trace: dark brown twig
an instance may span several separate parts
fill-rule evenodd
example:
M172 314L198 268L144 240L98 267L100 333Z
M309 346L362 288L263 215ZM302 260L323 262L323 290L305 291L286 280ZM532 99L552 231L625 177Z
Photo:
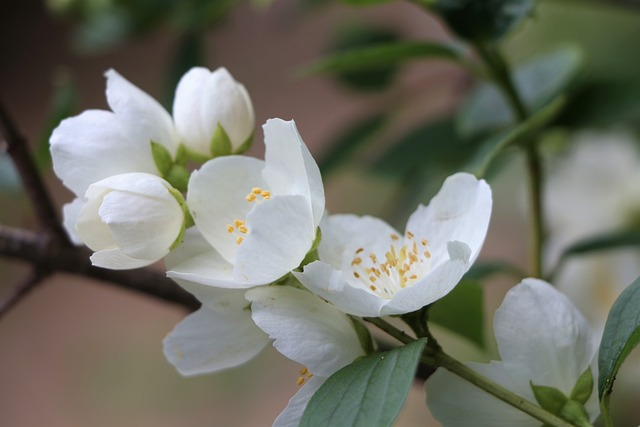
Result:
M2 301L0 301L0 319L21 300L25 296L46 277L47 273L34 270L26 279L19 283L11 294Z
M58 219L57 210L50 197L42 180L31 155L25 138L21 135L13 121L0 101L0 134L4 139L6 146L6 151L11 157L21 177L24 186L30 198L38 220L40 224L44 229L49 230L62 242L67 245L70 245L68 238L61 225Z
M92 265L89 258L91 253L85 248L69 246L62 244L49 233L38 233L27 230L9 227L0 225L0 256L9 257L26 261L39 270L55 272L66 272L109 282L115 285L132 290L166 301L181 305L188 309L193 310L199 307L199 302L191 295L161 273L148 268L132 270L111 270L99 268Z

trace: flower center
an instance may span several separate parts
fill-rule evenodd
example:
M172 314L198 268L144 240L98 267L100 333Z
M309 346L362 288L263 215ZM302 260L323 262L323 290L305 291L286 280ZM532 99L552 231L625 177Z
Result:
M396 234L391 234L392 243L389 249L384 255L385 260L381 262L374 253L365 254L364 248L357 249L351 262L352 274L361 284L381 297L387 299L391 299L395 293L404 288L411 286L424 275L425 269L429 267L431 254L427 248L429 242L423 238L419 242L411 232L407 230L402 246L399 246L400 237Z
M229 234L236 234L236 244L240 245L244 241L245 235L249 233L249 230L246 225L246 220L242 219L234 219L233 224L227 224L227 230ZM271 195L270 191L263 189L259 187L254 187L251 191L245 198L246 201L250 203L256 202L260 202L271 199Z
M312 378L313 374L310 373L306 367L304 367L299 371L300 375L296 380L296 384L300 387L306 382Z

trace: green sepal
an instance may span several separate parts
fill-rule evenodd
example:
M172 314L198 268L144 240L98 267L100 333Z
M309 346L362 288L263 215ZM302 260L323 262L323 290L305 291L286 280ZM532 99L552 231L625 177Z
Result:
M186 166L187 163L189 159L189 155L187 147L183 144L179 144L175 157L175 161L174 163L181 166Z
M168 173L164 177L164 179L169 182L172 186L181 192L186 192L187 190L190 174L186 167L182 165L177 164L173 164L170 169Z
M176 248L181 245L184 239L184 236L186 229L194 225L193 217L191 215L189 211L185 200L181 192L175 188L170 188L169 191L171 195L175 198L182 210L183 214L183 222L182 226L178 235L168 250L172 250Z
M250 149L252 145L253 141L254 133L252 132L246 140L234 151L233 150L233 154L242 154Z
M150 142L151 146L152 156L157 169L162 177L165 177L170 171L173 165L173 162L171 154L167 148L161 144L153 141Z
M302 268L312 262L319 260L318 252L317 249L321 241L322 235L320 228L318 227L316 231L316 236L312 244L311 248L308 252L298 268L297 271L302 271Z
M361 346L367 355L373 354L375 350L375 343L373 339L369 329L358 319L352 316L349 316L353 324Z
M559 390L555 388L546 386L539 386L530 382L531 388L538 404L544 409L555 415L559 416L565 405L569 399Z
M231 141L227 133L224 129L220 123L218 123L214 132L211 139L210 148L211 153L212 157L216 157L228 155L232 154L232 146Z
M563 419L578 427L592 427L592 424L590 423L588 414L582 403L574 400L568 400L558 415Z
M578 402L584 405L592 395L594 384L594 379L590 367L586 367L588 368L582 373L572 391L570 395L570 399Z

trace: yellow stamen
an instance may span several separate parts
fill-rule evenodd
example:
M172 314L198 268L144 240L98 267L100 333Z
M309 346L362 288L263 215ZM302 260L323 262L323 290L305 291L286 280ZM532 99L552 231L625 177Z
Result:
M261 194L263 190L261 189L263 188L255 187L253 189L252 187L251 193L256 194L256 195Z
M305 382L305 378L301 376L302 377L298 377L296 381L297 386L301 386Z
M360 265L362 261L362 259L358 257L354 258L351 264L352 265Z
M231 225L229 225L227 226L227 230L229 233L233 233L234 229L235 228Z
M394 233L395 234L391 234L390 236L392 240L397 241L399 238L399 236Z
M244 238L245 237L239 236L238 236L236 240L236 243L239 245L243 242Z
M243 226L238 227L238 229L241 233L245 234L249 231L248 230L246 226L242 225Z
M256 194L252 193L251 193L246 196L246 200L249 202L251 202L255 201L257 197Z
M365 248L358 248L355 253L356 254L357 254L361 253L364 249Z

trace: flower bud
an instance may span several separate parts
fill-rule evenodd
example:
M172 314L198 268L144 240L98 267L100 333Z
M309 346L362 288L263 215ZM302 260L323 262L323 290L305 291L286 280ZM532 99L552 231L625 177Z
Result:
M181 241L185 226L184 201L181 194L174 189L168 182L154 175L145 173L127 173L113 176L92 184L85 193L86 203L79 212L76 222L76 231L85 244L95 252L90 258L95 266L113 269L129 269L145 266L161 259L177 244Z
M177 87L173 107L173 114L176 127L184 143L190 151L208 158L243 152L250 146L255 124L254 110L248 94L244 86L236 81L225 68L218 68L214 73L203 67L193 68L183 76Z

